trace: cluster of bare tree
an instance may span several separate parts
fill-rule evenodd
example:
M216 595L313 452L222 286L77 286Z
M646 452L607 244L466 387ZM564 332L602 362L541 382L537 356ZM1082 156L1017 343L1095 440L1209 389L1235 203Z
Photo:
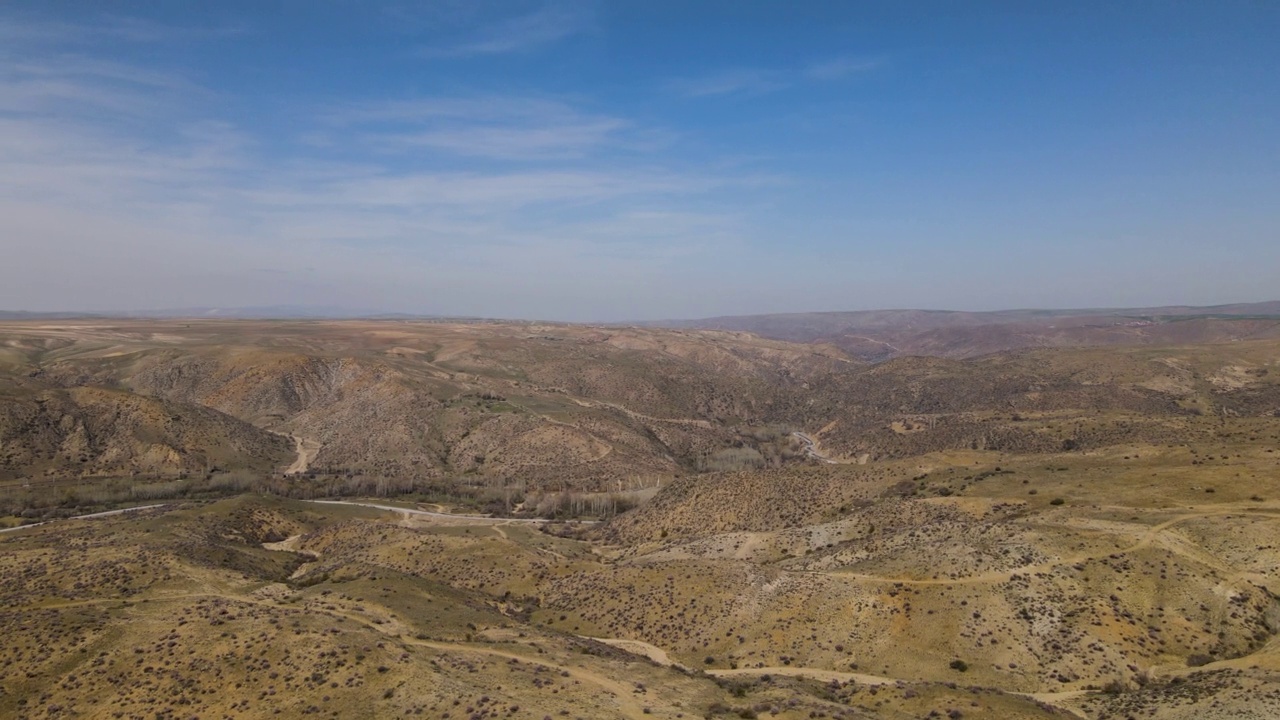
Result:
M565 519L582 517L605 518L632 508L661 483L660 479L636 477L618 481L619 491L585 492L569 488L528 491L523 482L491 478L468 484L449 479L352 475L265 476L245 471L164 478L120 478L86 483L69 481L0 488L0 515L34 521L77 515L140 502L212 499L248 493L303 499L339 497L406 498L469 508L490 514Z

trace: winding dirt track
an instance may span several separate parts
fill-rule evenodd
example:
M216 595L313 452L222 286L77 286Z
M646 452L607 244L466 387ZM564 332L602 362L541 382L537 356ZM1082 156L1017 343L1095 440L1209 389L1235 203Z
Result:
M64 518L60 520L52 520L7 528L0 529L0 533L13 532L69 520L80 520L107 517L156 508L165 507L165 503L132 507Z
M567 398L581 407L596 408L608 408L618 411L631 418L661 423L674 424L705 428L714 427L710 421L696 418L662 418L649 415L636 411L619 404L600 400L590 400L574 397Z
M744 677L754 677L770 675L807 678L822 681L856 682L863 685L876 686L896 684L900 682L923 682L870 674L845 672L826 669L791 666L775 666L755 668L718 669L705 670L706 674L719 678ZM687 668L671 659L665 651L658 647L642 641L606 638L589 638L646 657L658 664L683 669ZM1052 705L1076 717L1085 717L1060 704L1087 695L1086 690L1049 693L1024 693L1008 691L1010 695L1019 695Z
M441 519L466 521L470 523L490 525L503 524L544 524L552 521L540 518L509 518L447 513L363 502L327 500L307 500L303 502L320 504L364 507L386 511L400 513L407 517L423 517ZM595 521L576 521L585 524L589 524Z
M633 687L591 671L575 666L564 665L519 654L471 644L451 643L421 640L400 637L401 641L407 644L426 647L445 652L454 652L478 654L509 659L542 666L565 673L574 678L601 688L618 703L620 713L630 720L641 720L647 716L642 705L634 700L632 696ZM374 629L378 626L363 622Z
M805 456L825 464L839 464L841 461L830 458L819 449L816 439L806 433L795 431L791 435L801 442Z
M612 646L630 653L643 656L660 665L686 670L691 670L686 666L676 662L661 648L644 641L627 639L580 636L584 638ZM714 670L709 672L714 675Z
M285 471L285 475L291 475L305 473L309 469L310 463L318 452L321 446L319 442L297 436L289 435L295 442L296 459Z

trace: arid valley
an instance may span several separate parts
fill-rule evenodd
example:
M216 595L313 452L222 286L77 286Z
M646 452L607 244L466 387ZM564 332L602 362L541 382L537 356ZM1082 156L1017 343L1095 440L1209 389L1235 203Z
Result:
M495 322L31 319L0 326L0 577L0 716L16 717L810 718L1271 718L1280 711L1280 358L1279 319L1195 318L1206 338L1012 350L959 357L906 356L870 363L828 342L787 342L735 331Z
M1280 66L1280 2L1269 0L1050 2L675 0L151 0L5 0L0 3L0 720L1280 720Z

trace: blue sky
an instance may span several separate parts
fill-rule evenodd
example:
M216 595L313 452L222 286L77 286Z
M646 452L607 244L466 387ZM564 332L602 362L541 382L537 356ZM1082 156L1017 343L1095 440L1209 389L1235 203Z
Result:
M196 3L13 1L0 11L0 309L91 310L292 304L413 312L590 321L897 307L977 309L1219 303L1280 298L1280 5L1266 0L1198 2L720 2L462 1L376 3L332 0Z

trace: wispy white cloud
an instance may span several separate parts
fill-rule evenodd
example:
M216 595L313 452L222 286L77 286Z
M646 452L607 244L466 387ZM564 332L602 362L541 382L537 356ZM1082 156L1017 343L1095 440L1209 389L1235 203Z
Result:
M533 97L509 96L458 98L431 98L403 101L376 101L334 109L322 119L333 128L340 128L372 149L390 152L415 151L499 160L525 161L586 158L595 152L649 150L661 145L666 137L660 129L642 128L625 118L583 111L563 101Z
M57 55L34 60L23 58L0 64L0 112L50 113L61 120L91 114L100 120L150 117L170 106L168 100L179 94L191 101L207 98L209 94L178 75L122 63L95 59L79 55Z
M363 133L376 137L399 137L404 141L420 134L461 130L481 132L490 131L519 131L534 135L545 130L565 129L566 133L603 139L611 133L627 127L631 124L620 118L587 112L560 100L516 95L490 95L463 97L436 97L407 100L371 100L333 108L318 118L328 127ZM431 145L430 137L420 144Z
M25 18L10 16L0 18L0 41L11 47L17 46L82 45L107 42L168 43L222 38L248 32L244 26L192 27L166 25L143 19L108 15L97 18L92 22L72 22Z
M71 54L55 42L24 49L19 60L0 66L0 235L21 246L0 269L0 307L128 308L161 306L314 303L511 315L512 302L534 316L583 317L594 294L659 283L689 255L731 253L747 228L733 204L719 208L717 197L759 187L771 179L689 165L641 150L661 146L663 131L630 118L598 112L573 99L521 96L378 98L313 109L295 128L299 142L266 148L252 125L241 125L220 111L217 95L179 73L119 62L87 46ZM308 273L256 272L253 268L285 269L311 267ZM594 286L602 273L613 277L606 285Z
M626 171L600 170L579 171L555 170L516 172L386 173L376 176L342 180L330 184L320 192L294 195L294 201L308 205L323 204L352 207L397 207L410 208L441 207L468 214L483 214L541 204L580 205L631 197L654 198L705 192L737 182L730 179L632 168Z
M601 147L627 124L618 120L601 120L574 124L537 127L459 127L401 134L390 134L379 137L376 142L384 146L398 149L423 148L466 156L513 160L540 160L556 158L580 158Z
M871 60L842 57L813 63L801 69L779 69L741 68L717 71L703 75L668 80L664 87L671 92L693 98L734 95L760 95L782 90L807 82L840 80L857 74L871 71L884 64L882 60Z
M871 71L876 69L883 65L883 60L873 59L843 57L811 64L803 71L806 77L815 80L838 80L854 75Z
M22 20L0 15L0 113L22 113L47 116L49 122L66 123L74 119L97 124L151 120L182 104L198 104L212 95L174 71L121 61L103 53L96 43L115 44L151 41L171 29L139 21L109 20L90 25Z
M585 2L569 2L562 0L551 2L532 12L503 20L479 31L473 39L457 44L422 49L424 56L458 57L504 54L529 51L558 42L589 29L593 20L592 5Z
M86 79L90 78L102 81L170 90L193 90L197 87L176 73L160 71L123 63L91 58L80 55L61 55L38 62L18 61L10 65L6 74L25 75L34 78L72 77Z
M361 123L418 123L442 119L450 119L483 122L522 118L551 120L571 119L577 112L567 104L555 100L524 96L489 95L465 97L438 97L407 99L379 99L353 103L329 109L322 118L325 122L336 125L349 125Z
M782 89L790 84L781 73L755 69L734 69L700 76L674 79L667 83L667 90L689 97L703 97L736 94L762 94Z

